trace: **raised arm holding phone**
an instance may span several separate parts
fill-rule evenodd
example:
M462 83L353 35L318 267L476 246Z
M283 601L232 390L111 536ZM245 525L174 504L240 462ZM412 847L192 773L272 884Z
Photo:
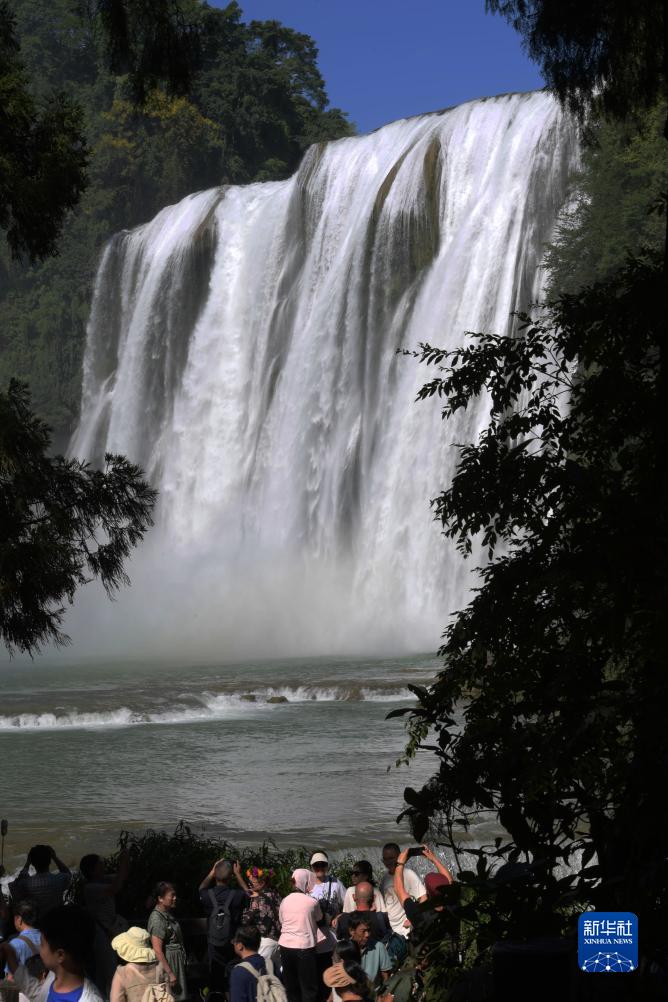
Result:
M398 855L394 873L394 890L404 908L406 900L412 896L405 886L404 870L408 859L421 855L432 863L436 867L438 874L443 879L435 881L428 878L438 876L434 874L428 874L425 880L427 896L431 896L430 883L434 888L444 886L454 882L452 875L448 869L427 845L416 847L406 848Z
M406 915L407 921L414 930L428 923L430 913L420 908L420 903L426 899L421 897L420 902L416 902L406 888L405 875L405 868L407 860L413 856L422 855L436 867L437 872L431 872L426 875L424 883L426 890L426 898L435 902L434 911L440 911L444 905L438 902L443 888L454 882L452 875L448 869L428 846L423 846L404 849L398 856L394 874L394 890Z

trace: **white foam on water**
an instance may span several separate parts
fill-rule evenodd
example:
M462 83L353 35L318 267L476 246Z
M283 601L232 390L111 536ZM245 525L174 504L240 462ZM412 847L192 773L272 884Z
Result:
M358 701L384 702L411 699L408 689L376 690L366 687L359 688L302 686L295 687L285 686L256 690L235 694L220 694L205 692L190 706L176 705L171 711L157 712L133 710L125 706L109 711L82 712L75 710L65 713L44 712L40 713L22 713L0 716L0 732L91 730L140 726L209 722L256 712L276 711L286 704L298 704L311 702Z

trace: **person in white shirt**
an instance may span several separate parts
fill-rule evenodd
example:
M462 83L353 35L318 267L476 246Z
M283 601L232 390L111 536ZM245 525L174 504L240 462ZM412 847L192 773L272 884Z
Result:
M315 880L309 894L319 902L326 924L320 931L316 948L319 976L319 994L320 1002L324 1002L329 995L322 979L324 972L332 963L332 955L337 943L337 938L332 925L334 921L342 912L345 888L341 881L329 873L329 860L326 853L319 851L311 855L310 866Z
M382 850L382 858L387 871L380 883L380 890L384 897L388 916L393 931L407 939L410 933L410 926L404 909L394 887L394 876L400 851L399 845L395 843L387 843ZM405 889L409 897L420 902L426 900L427 896L425 885L415 871L405 866L403 875Z
M329 860L327 854L323 852L316 852L311 856L310 865L314 875L315 881L310 893L312 897L316 898L320 904L323 914L331 919L342 912L346 889L339 879L329 873Z

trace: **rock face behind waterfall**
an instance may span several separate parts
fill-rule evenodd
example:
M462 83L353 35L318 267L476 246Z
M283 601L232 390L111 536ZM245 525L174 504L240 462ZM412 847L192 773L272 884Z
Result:
M194 193L141 228L114 236L101 259L88 331L81 417L70 452L99 463L106 451L123 453L141 464L161 492L158 526L132 567L133 589L110 609L88 596L86 618L133 641L149 621L148 646L173 650L173 644L231 654L435 648L449 612L465 603L470 575L431 519L429 500L448 481L457 456L451 444L473 436L486 422L486 401L443 426L437 403L415 405L415 394L428 373L395 352L421 341L455 347L469 330L508 331L511 311L525 308L540 296L542 251L553 229L577 155L576 130L549 95L535 93L494 98L391 124L371 134L309 149L297 174L289 180Z

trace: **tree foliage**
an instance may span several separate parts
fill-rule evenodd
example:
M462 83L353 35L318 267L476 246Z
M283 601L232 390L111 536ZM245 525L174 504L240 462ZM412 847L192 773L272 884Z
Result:
M665 220L660 211L650 211L661 205L662 193L668 190L668 146L660 133L666 113L666 105L662 102L628 122L618 122L596 117L591 119L585 137L581 168L573 179L571 198L560 217L556 238L547 254L550 296L565 291L573 292L588 284L608 277L624 264L629 254L637 255L645 248L661 249L665 235Z
M631 910L643 917L643 947L650 956L662 945L668 897L668 871L663 844L657 834L668 822L668 812L655 785L656 771L668 767L666 644L664 628L667 567L656 563L668 536L667 512L658 503L656 486L664 458L657 451L659 346L664 322L662 264L658 255L630 261L607 280L560 298L535 319L523 315L517 337L472 334L472 343L450 352L422 345L418 359L439 369L419 397L442 400L445 420L486 393L490 401L490 422L476 442L461 445L454 481L434 501L436 518L465 555L481 540L490 561L479 571L481 583L468 607L456 615L443 637L444 668L431 688L415 690L420 702L410 713L411 750L426 746L436 754L439 772L420 790L406 790L407 813L420 839L429 825L455 846L473 820L490 815L508 835L479 850L479 870L463 877L474 895L461 897L455 915L477 923L476 936L529 935L568 929L569 902L604 910ZM524 866L495 882L492 875L500 862Z
M189 0L80 0L70 5L79 11L102 37L105 61L111 74L117 76L127 76L131 91L137 104L143 104L148 93L157 86L166 85L171 94L184 94L188 92L199 61L201 28L200 5Z
M107 46L112 25L103 26L100 12L104 4L90 3L87 17L80 17L72 0L15 0L17 35L32 92L46 102L54 92L66 92L81 108L80 137L90 147L89 184L78 209L68 216L57 258L34 266L18 265L0 254L0 292L4 321L0 329L0 383L14 376L30 383L36 409L54 427L57 444L64 445L78 413L81 365L87 318L97 261L103 244L115 231L148 221L160 209L194 191L221 184L285 178L293 172L308 144L349 134L353 129L342 112L329 106L313 40L274 21L244 23L238 3L220 9L190 0L178 3L178 16L196 32L188 55L188 92L167 69L141 56L144 35L131 33L134 50L126 55L127 63L113 62L115 69L129 71L122 76L110 72ZM120 16L145 18L153 8L175 13L177 5L124 1ZM167 74L160 84L155 77L158 71ZM150 31L163 30L157 22Z
M56 93L40 103L31 94L28 76L21 61L15 20L6 0L0 1L0 145L0 226L5 232L13 255L25 254L32 260L52 254L66 214L78 201L86 182L87 149L83 134L80 108L63 95Z
M491 822L499 833L489 845L465 846L477 861L474 870L462 866L431 939L434 978L427 980L427 998L442 998L443 982L460 982L467 972L450 973L449 937L474 967L497 940L574 933L576 916L585 908L635 911L643 925L641 973L629 984L629 997L653 997L651 961L663 962L668 902L668 869L661 837L668 813L654 776L668 765L665 611L668 604L668 495L665 463L666 333L663 221L650 214L666 181L666 155L658 124L665 114L663 5L653 2L631 8L620 3L558 4L548 0L489 0L487 7L511 19L559 97L588 120L587 144L574 198L548 256L553 301L520 318L511 336L478 333L454 352L422 345L417 357L438 370L419 398L440 400L445 420L483 396L489 403L489 421L477 440L460 444L455 476L433 501L436 517L464 555L482 552L479 582L467 607L454 615L443 636L443 669L432 686L414 688L417 704L408 714L409 756L426 749L434 754L438 770L422 788L405 790L406 813L418 838L430 827L460 856L463 838L476 821Z
M132 922L145 925L147 913L147 899L158 881L169 880L175 883L178 894L178 915L191 917L201 915L202 911L198 888L214 861L224 858L241 862L243 870L253 865L273 869L272 885L283 897L292 890L291 873L298 867L307 866L312 851L304 847L280 849L270 841L258 846L241 846L203 834L197 834L186 822L180 821L172 833L150 830L139 835L126 831L121 832L118 844L119 850L107 862L112 873L117 869L119 852L127 849L130 864L129 877L118 897L118 910ZM337 860L336 869L337 875L349 884L353 857L347 856Z
M35 652L48 642L63 644L69 640L61 631L65 600L71 602L77 587L97 576L109 594L128 581L122 564L152 524L151 514L157 494L143 481L141 470L120 456L106 455L104 470L95 470L82 462L49 456L50 437L47 426L32 413L27 388L12 380L7 394L0 393L0 633L9 651Z
M596 103L614 119L623 119L651 106L667 93L668 71L666 64L666 5L660 0L648 0L632 6L623 0L509 0L486 0L486 9L504 16L522 36L528 55L540 65L548 86L580 116Z

